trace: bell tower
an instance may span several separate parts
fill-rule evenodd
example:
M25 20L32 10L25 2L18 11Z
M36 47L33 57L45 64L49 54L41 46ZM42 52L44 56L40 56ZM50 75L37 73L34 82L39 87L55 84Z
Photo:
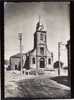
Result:
M47 43L46 32L43 25L42 23L41 25L40 18L39 16L39 20L37 24L36 25L36 31L34 35L34 47L36 50L36 60L37 64L36 62L37 71L39 69L44 69L46 66L47 52Z
M39 20L36 25L36 31L34 35L34 48L38 48L36 47L43 45L45 47L47 47L47 41L46 32L43 25L42 23L41 25L40 18L39 16Z

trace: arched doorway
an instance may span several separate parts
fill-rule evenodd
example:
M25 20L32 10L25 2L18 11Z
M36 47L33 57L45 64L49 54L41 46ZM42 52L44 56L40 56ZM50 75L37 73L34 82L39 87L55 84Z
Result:
M40 58L40 68L45 68L45 59L44 58Z

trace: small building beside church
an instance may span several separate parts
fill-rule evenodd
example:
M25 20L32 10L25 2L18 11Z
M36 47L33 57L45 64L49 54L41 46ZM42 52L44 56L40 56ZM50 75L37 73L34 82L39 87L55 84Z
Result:
M52 70L53 68L53 53L48 50L47 45L47 33L44 28L43 24L39 23L41 22L39 20L38 23L36 25L36 30L34 34L34 48L30 51L29 51L26 53L22 54L23 56L23 61L22 59L23 65L23 70L24 68L27 69L35 69L37 71L41 69L44 70ZM20 54L21 53L17 54L13 56L10 57L10 65L11 69L15 69L16 66L18 70L20 63L21 59L20 61Z

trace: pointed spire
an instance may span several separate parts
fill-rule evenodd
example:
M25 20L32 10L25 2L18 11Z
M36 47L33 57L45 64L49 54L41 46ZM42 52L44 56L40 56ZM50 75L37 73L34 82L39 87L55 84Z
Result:
M36 30L43 30L44 28L43 24L40 23L40 16L37 17L39 18L37 23L36 26Z
M37 17L39 17L38 21L39 20L37 23L36 28L37 31L40 26L40 16Z
M40 15L39 17L39 24L40 22Z

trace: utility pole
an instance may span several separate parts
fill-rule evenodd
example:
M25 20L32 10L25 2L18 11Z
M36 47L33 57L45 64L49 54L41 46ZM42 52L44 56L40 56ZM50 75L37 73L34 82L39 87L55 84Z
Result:
M59 63L58 72L58 76L60 76L60 66L61 68L60 63L60 43L62 42L58 42L58 59Z
M58 59L59 63L58 72L58 76L60 76L60 71L61 67L60 56L60 46L62 45L66 45L64 43L60 42L58 42Z
M20 61L21 65L20 63L21 67L21 75L22 73L23 64L22 61L22 33L18 33L19 38L20 42Z

